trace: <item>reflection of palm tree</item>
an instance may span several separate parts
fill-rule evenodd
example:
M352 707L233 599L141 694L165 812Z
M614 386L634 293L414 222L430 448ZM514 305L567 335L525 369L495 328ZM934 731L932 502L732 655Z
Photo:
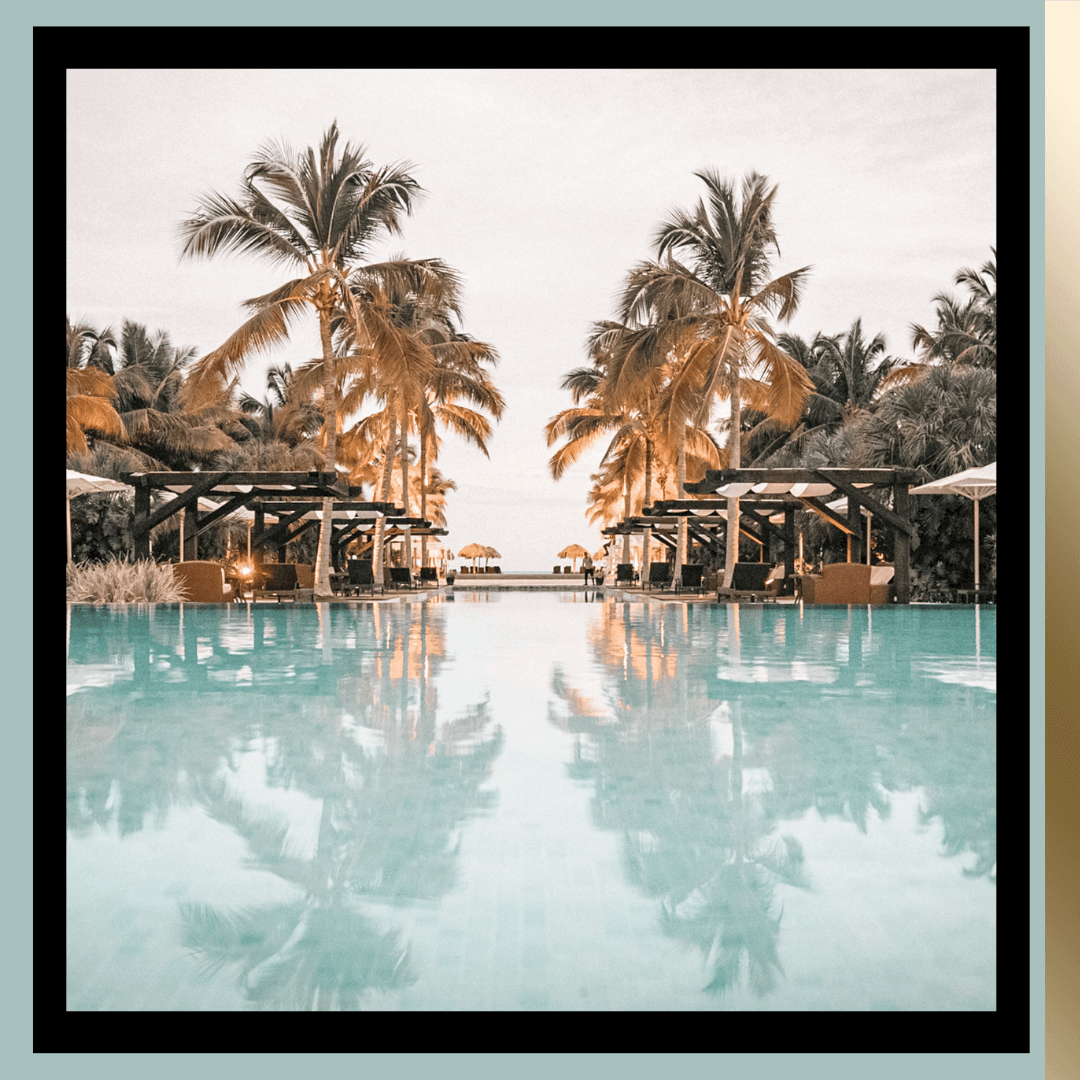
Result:
M182 905L183 943L202 957L201 973L211 975L232 962L242 965L241 983L249 999L261 1003L275 1003L294 1010L359 1009L365 990L393 990L416 981L409 963L408 947L402 947L398 930L382 931L376 921L346 907L315 907L309 900L257 909L233 912L201 905Z
M601 827L625 831L627 873L651 895L660 897L664 931L697 945L704 955L709 977L706 989L721 993L736 986L745 965L748 986L759 995L772 989L781 967L778 951L781 914L774 911L773 892L776 882L805 887L802 852L795 838L770 839L771 819L764 814L749 816L743 802L743 734L737 708L732 724L732 757L715 759L710 742L710 726L700 721L715 710L704 694L705 680L687 685L687 669L672 671L668 660L681 661L673 643L678 635L664 634L662 620L643 616L633 627L628 620L609 619L605 633L623 638L617 651L598 638L593 643L600 657L615 665L621 652L629 666L608 683L610 708L602 712L555 671L551 689L562 705L549 711L555 723L594 742L595 763L585 763L577 747L571 775L595 781L594 819ZM640 654L643 666L631 662ZM610 723L611 711L621 722Z

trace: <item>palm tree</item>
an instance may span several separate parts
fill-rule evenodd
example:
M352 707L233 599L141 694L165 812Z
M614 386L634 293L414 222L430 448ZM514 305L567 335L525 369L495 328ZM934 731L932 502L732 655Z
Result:
M99 437L121 440L126 437L126 428L116 408L118 395L114 383L110 351L116 347L110 331L98 332L87 323L79 322L74 325L66 319L67 338L66 389L66 448L68 453L88 453L92 441Z
M246 433L232 404L230 392L225 391L196 408L185 407L182 394L185 370L195 357L195 350L174 348L165 330L150 335L145 326L125 319L115 356L114 385L117 393L118 409L125 425L127 444L150 458L164 463L166 469L185 470L210 464L215 455L234 446L235 437L244 438Z
M223 344L197 363L188 387L189 399L196 404L241 368L253 352L270 348L288 338L291 327L303 312L313 310L317 316L321 351L327 470L337 471L338 414L334 329L344 326L360 346L371 350L382 361L394 352L399 336L382 311L386 291L430 295L452 304L456 281L439 260L399 260L366 264L373 242L382 233L399 234L401 216L410 212L420 189L405 165L376 168L365 158L364 148L346 144L338 157L338 130L335 122L326 132L319 147L296 153L285 144L267 143L247 168L239 200L215 193L203 197L194 215L181 225L184 257L211 256L231 251L253 253L273 263L293 266L302 273L266 294L244 302L252 316ZM316 576L316 596L331 595L329 578L333 498L324 499Z
M945 293L936 294L933 301L937 306L937 329L929 330L917 324L912 324L913 346L922 350L924 363L944 362L996 369L996 250L992 248L993 259L985 262L978 272L969 268L960 269L954 277L955 284L966 286L971 295L966 302L961 302Z
M656 235L658 261L643 263L633 272L623 297L623 321L631 321L650 311L668 312L672 346L683 359L669 386L665 405L667 431L706 423L715 398L728 398L731 414L728 462L733 469L741 465L741 413L744 378L756 374L766 397L756 405L786 427L795 425L812 384L804 368L775 343L767 320L770 315L786 321L796 310L809 266L770 280L769 247L778 247L771 211L777 188L754 172L745 177L739 203L733 185L710 170L694 174L706 184L707 196L692 212L676 210ZM728 511L728 536L738 536L739 500L730 499ZM737 552L736 543L727 543L725 581L729 584ZM689 267L675 260L674 254L685 251L693 262Z

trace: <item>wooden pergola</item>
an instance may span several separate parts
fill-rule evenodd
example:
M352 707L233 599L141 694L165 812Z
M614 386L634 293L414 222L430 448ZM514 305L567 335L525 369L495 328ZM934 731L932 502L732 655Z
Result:
M643 513L603 532L610 535L641 532L647 527L669 526L686 518L689 536L713 551L718 550L717 530L725 528L728 498L739 498L740 531L765 548L771 536L783 543L785 576L793 576L797 545L794 516L797 509L810 510L846 534L856 551L861 550L863 534L863 510L892 527L894 535L894 578L898 603L910 603L910 542L912 537L910 485L919 482L919 474L913 469L788 468L710 469L703 480L685 485L686 491L704 498L663 500L643 509ZM848 497L847 514L828 506L825 500L838 494ZM653 532L653 536L670 547L674 546L669 536ZM885 505L886 494L891 493L892 506ZM783 515L783 525L769 519Z
M136 559L150 558L150 531L183 510L185 514L185 557L196 560L198 536L215 523L243 508L250 509L254 516L252 549L289 543L319 522L324 498L335 499L331 545L332 565L339 566L345 547L359 529L371 526L381 516L387 524L431 528L431 523L420 518L403 516L403 508L394 504L361 500L362 488L350 486L332 472L217 472L156 472L127 474L123 479L135 489L133 529ZM151 496L155 491L172 493L176 497L151 512ZM223 500L218 508L207 513L199 510L198 499L205 497ZM277 523L266 527L265 516L277 516Z

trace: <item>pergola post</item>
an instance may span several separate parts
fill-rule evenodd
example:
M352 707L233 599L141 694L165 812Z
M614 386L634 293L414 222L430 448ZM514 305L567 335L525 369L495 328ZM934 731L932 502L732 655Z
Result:
M254 516L254 532L257 537L261 538L265 530L265 510L261 500L253 506ZM258 557L255 561L260 564L264 561L263 556L264 553L261 544L257 544Z
M134 491L134 516L133 523L134 555L136 560L150 559L150 531L146 524L150 514L151 491L149 486L145 484L135 484Z
M894 576L897 604L910 604L910 536L900 528L894 527ZM910 523L910 497L907 483L893 484L893 509L897 515L905 521Z
M856 563L861 561L862 548L863 520L860 506L855 500L849 497L847 520L851 531L847 538L847 561L852 562L852 549L854 546Z
M198 561L198 541L197 537L198 527L198 499L195 499L187 509L185 520L185 529L187 534L184 541L185 550L184 555L184 561Z
M792 578L795 572L795 548L789 539L784 540L784 575L786 580ZM784 509L784 530L787 537L794 537L794 528L795 511L793 507Z

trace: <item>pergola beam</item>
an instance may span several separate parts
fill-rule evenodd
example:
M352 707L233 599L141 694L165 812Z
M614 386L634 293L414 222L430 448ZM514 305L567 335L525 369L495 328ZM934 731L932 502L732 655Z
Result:
M832 470L818 469L818 473L824 481L831 484L848 497L849 501L853 501L864 507L869 512L894 528L902 530L910 537L914 535L914 528L909 522L877 500L866 494L865 490L856 488Z

